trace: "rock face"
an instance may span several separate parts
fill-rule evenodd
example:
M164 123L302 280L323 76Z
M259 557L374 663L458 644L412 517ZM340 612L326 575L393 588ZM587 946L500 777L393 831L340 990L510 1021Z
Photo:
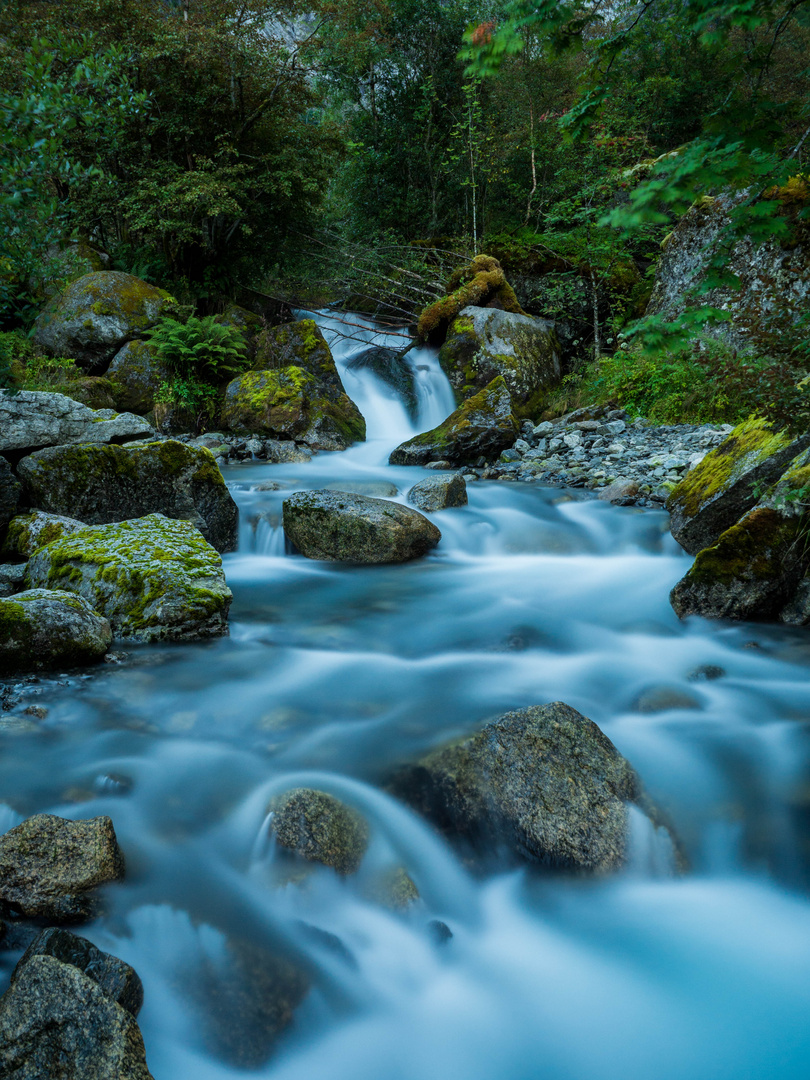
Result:
M7 597L24 590L24 578L25 566L21 564L0 564L0 597Z
M519 428L512 410L511 395L502 376L498 376L484 389L467 400L440 425L403 443L390 454L389 462L396 465L423 465L433 461L447 461L452 465L475 464L479 459L490 460L515 441Z
M98 661L108 652L112 641L111 622L96 612L86 599L60 591L36 588L0 600L0 672L17 672L80 665Z
M301 441L316 449L340 450L365 437L365 422L356 406L345 393L327 343L314 321L302 320L261 333L254 368L228 383L222 414L222 423L233 431Z
M84 523L72 518L36 510L28 514L16 516L10 523L2 554L27 559L39 548L52 541L73 533L86 527Z
M50 1077L69 1080L153 1080L146 1063L143 1039L134 1017L108 996L100 984L71 963L64 963L50 955L34 955L18 964L7 992L0 1000L0 1073L7 1080L42 1080Z
M497 376L502 376L510 392L515 410L520 414L536 415L548 391L559 382L561 371L553 334L553 323L491 308L467 307L450 324L447 337L439 353L439 360L460 402L483 389Z
M154 346L143 340L128 341L115 355L107 371L107 379L111 382L116 403L119 409L141 414L146 414L155 408L155 395L169 374L157 358Z
M628 858L628 816L626 802L639 803L647 810L641 786L633 770L599 728L590 720L561 702L505 714L485 727L480 733L435 751L397 774L392 785L393 791L450 837L464 840L479 856L490 857L501 847L514 858L558 869L604 873L620 868Z
M797 454L810 445L809 434L792 441L785 433L775 433L764 420L749 420L737 426L725 441L712 451L676 486L667 502L671 517L671 531L676 540L692 555L715 544L723 533L757 504L763 488L776 482Z
M34 340L39 347L53 355L72 357L80 367L92 374L102 373L126 341L139 335L152 326L173 303L171 295L129 274L112 271L100 271L84 275L70 284L47 305L35 322Z
M367 824L358 813L327 793L310 789L294 789L273 800L269 808L273 813L270 828L278 845L309 861L314 861L333 868L341 875L353 874L359 867L368 845L369 832Z
M350 370L369 369L393 391L396 398L402 401L410 417L415 420L418 406L418 401L413 371L404 359L396 350L380 346L376 346L366 350L350 360L347 365Z
M367 564L403 562L422 557L441 540L441 533L432 522L416 511L393 502L344 492L322 490L296 493L283 502L283 524L285 533L302 554L309 558Z
M221 558L190 522L170 519L156 513L142 518L88 528L39 548L27 564L26 579L30 587L66 590L84 597L94 609L109 620L115 637L147 641L166 639L185 640L227 634L227 615L232 595L225 582Z
M117 414L109 410L92 410L85 405L61 394L32 391L22 391L11 396L0 393L0 454L20 454L45 447L89 443L99 444L142 439L153 435L154 431L143 418L127 413Z
M466 483L460 474L431 476L413 486L408 493L408 501L420 510L428 512L435 512L443 509L467 505L468 501Z
M0 541L7 526L17 512L21 494L21 487L14 475L7 460L0 455Z
M665 242L663 254L656 267L656 280L646 313L673 319L692 306L709 305L727 311L731 319L703 331L737 348L754 347L771 355L781 356L789 352L795 339L796 325L805 312L810 301L810 250L806 223L797 219L810 200L810 190L805 181L796 178L783 188L766 191L759 201L775 203L779 213L793 225L795 232L792 241L771 240L759 245L749 238L738 240L731 249L728 268L739 280L740 288L723 287L697 297L688 294L698 284L733 210L743 196L726 194L715 199L703 198L687 212Z
M121 880L124 875L124 862L109 816L79 821L71 821L48 814L37 814L0 836L0 903L6 908L27 917L40 917L59 922L84 920L92 916L96 906L94 891L100 886Z
M209 450L168 440L134 445L55 447L36 452L19 462L18 471L30 504L54 514L69 515L89 524L117 522L156 513L192 522L218 551L229 551L237 547L238 509Z

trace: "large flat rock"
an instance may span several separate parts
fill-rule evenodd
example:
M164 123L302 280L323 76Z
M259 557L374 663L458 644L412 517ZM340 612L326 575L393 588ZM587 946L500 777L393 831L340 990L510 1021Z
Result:
M88 443L103 444L147 438L154 435L154 429L142 417L127 413L116 413L108 409L95 410L62 394L34 391L21 391L12 395L0 393L0 453L17 457L24 453L51 446Z

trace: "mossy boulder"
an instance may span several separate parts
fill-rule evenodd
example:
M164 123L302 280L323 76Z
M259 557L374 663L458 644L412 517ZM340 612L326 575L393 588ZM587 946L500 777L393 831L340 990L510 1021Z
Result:
M170 294L129 274L113 271L100 271L84 275L70 284L46 306L35 322L34 339L39 347L52 355L72 357L80 367L91 374L103 373L115 355L126 341L138 336L151 327L175 303Z
M155 346L143 340L138 339L125 343L113 358L105 376L111 383L117 409L144 415L152 411L155 406L155 397L162 384L168 377L168 371L157 357Z
M165 639L186 640L227 634L227 616L232 596L226 584L219 555L190 522L170 519L158 513L138 519L91 527L54 541L36 551L26 566L26 581L29 587L62 590L83 596L97 612L109 619L114 637L146 641Z
M248 356L254 358L257 350L258 337L262 333L263 327L262 319L254 313L234 303L229 303L226 307L224 312L216 317L216 322L239 331L243 337Z
M152 436L154 430L142 417L127 413L118 413L107 409L95 410L61 393L33 391L21 391L12 395L0 393L0 454L8 454L16 458L24 453L51 446L74 445L84 443L120 443Z
M561 870L594 873L616 871L626 864L631 849L627 803L636 804L658 825L657 814L646 797L634 771L596 724L563 702L506 713L476 734L435 750L421 760L398 771L390 789L453 840L487 863L504 853L509 861L523 861Z
M45 588L34 588L0 599L0 673L17 672L82 665L100 660L109 649L112 641L110 622L98 613L85 598Z
M362 815L333 796L318 790L299 788L287 792L273 800L268 808L272 814L270 829L277 844L287 852L310 862L317 862L334 869L341 875L350 875L358 869L368 846L369 828Z
M443 341L449 326L464 308L472 306L497 308L509 312L525 315L512 288L508 283L498 259L485 255L478 255L466 266L455 271L447 285L447 296L422 310L418 323L418 334L421 339L438 345Z
M466 307L451 323L439 354L440 363L452 386L459 402L480 391L499 375L503 377L512 397L514 409L519 416L535 415L548 392L559 382L561 371L552 323L527 316L490 308Z
M46 448L21 460L18 469L29 504L54 514L71 516L91 525L124 521L155 513L192 522L218 551L232 551L237 547L238 510L211 452L205 448L167 441L104 446L65 446Z
M17 512L22 492L21 486L14 474L9 463L4 457L0 456L0 542L2 539L6 528Z
M261 335L257 343L256 359L253 365L256 370L278 370L291 366L297 367L309 373L318 383L331 386L342 391L343 389L328 343L315 321L311 319L303 319L266 329Z
M440 475L429 477L413 486L408 493L408 502L419 510L427 512L435 512L443 509L467 505L468 501L466 483L459 473L447 475Z
M10 523L6 539L0 554L20 558L27 560L37 549L52 541L73 533L86 527L84 523L68 517L36 510L27 514L15 516Z
M120 406L117 401L114 385L110 380L103 376L84 376L71 381L63 388L63 392L68 396L94 410L108 410L113 411L120 410Z
M46 918L55 922L78 921L92 917L97 908L96 890L103 885L122 880L124 875L124 859L119 847L111 819L105 816L75 821L47 814L37 814L0 836L0 907L29 918Z
M349 360L346 366L351 370L369 370L391 390L391 396L403 403L409 416L415 421L418 409L418 398L413 370L401 354L396 350L380 346L373 346Z
M513 411L511 394L503 377L499 375L485 388L465 401L442 424L403 443L390 454L389 461L395 465L422 465L435 461L446 461L453 465L475 464L479 459L492 460L514 443L519 433L519 425Z
M0 597L8 597L24 590L25 586L24 581L24 576L25 568L24 564L0 564Z
M721 535L757 504L764 490L776 482L796 455L810 445L810 434L793 439L785 433L776 431L763 419L752 419L739 424L725 441L713 450L676 485L667 501L672 535L692 555L717 543Z
M308 558L362 564L399 563L422 557L440 541L441 534L434 524L415 510L390 501L339 491L321 490L295 493L283 502L283 525L285 533L300 552Z

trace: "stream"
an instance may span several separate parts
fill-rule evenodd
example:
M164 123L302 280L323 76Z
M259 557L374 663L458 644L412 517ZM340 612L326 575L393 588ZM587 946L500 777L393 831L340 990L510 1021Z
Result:
M240 510L240 548L223 560L234 598L230 637L198 644L128 647L124 664L32 683L22 703L47 707L39 732L0 738L0 832L37 811L78 819L109 813L127 860L127 881L106 891L106 914L79 932L136 967L146 991L139 1022L154 1080L222 1080L247 1075L229 1046L251 1038L251 1012L236 994L203 991L210 981L230 984L228 942L246 942L255 962L279 950L307 966L313 986L268 1061L247 1074L285 1080L805 1080L810 1070L810 636L806 630L676 619L667 593L690 565L660 511L613 507L588 495L525 483L470 482L468 506L431 515L444 538L428 557L405 565L356 567L313 562L287 552L280 524L282 500L294 490L332 486L404 501L409 487L432 471L387 465L390 449L453 411L453 395L431 349L409 352L418 394L417 420L372 372L345 367L369 343L402 345L370 324L346 338L336 317L320 314L347 391L367 418L368 440L341 453L321 453L303 465L248 462L224 472ZM382 789L392 767L511 709L562 700L594 720L635 767L653 798L669 814L690 856L692 872L676 877L655 834L634 816L633 856L627 870L606 880L582 880L516 870L476 879L436 834ZM358 808L371 824L371 844L359 874L342 881L324 867L283 886L266 829L271 795L302 785L320 787ZM393 866L406 868L422 898L405 911L390 910L373 899L374 880ZM0 953L1 990L20 954ZM442 941L435 919L453 932Z

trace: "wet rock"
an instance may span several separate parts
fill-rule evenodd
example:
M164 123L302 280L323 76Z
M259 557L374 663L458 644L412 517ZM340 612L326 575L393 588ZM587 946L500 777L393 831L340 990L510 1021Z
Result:
M7 992L0 1000L0 1073L7 1080L42 1080L56 1077L65 1080L152 1080L146 1061L142 1036L133 1016L108 996L99 984L72 964L63 962L50 955L35 955L18 964Z
M393 484L382 481L351 481L347 482L336 482L325 485L325 490L330 490L345 492L377 498L395 498L399 493L397 487Z
M170 294L131 275L113 271L101 271L85 275L70 284L45 307L35 322L34 341L39 347L52 355L72 357L80 367L92 374L103 372L126 341L138 336L153 325L175 303Z
M42 449L19 462L18 471L30 503L53 514L68 515L90 525L118 522L156 513L193 523L218 552L236 549L238 534L238 509L209 450L170 440L122 446L64 446Z
M124 862L110 818L103 816L87 820L73 821L46 814L37 814L0 836L0 906L23 916L45 918L59 922L83 920L92 917L97 905L95 890L100 886L122 880L124 873Z
M421 898L417 887L406 870L402 867L392 867L376 876L370 884L366 891L367 898L393 911L404 911Z
M225 582L221 558L190 522L169 519L157 513L142 518L88 528L39 548L27 564L26 579L30 587L65 590L83 596L94 609L109 620L115 639L128 638L141 641L198 639L227 633L227 615L232 595Z
M414 506L423 511L434 512L447 508L467 505L468 501L466 484L460 473L447 476L430 477L417 483L408 493L408 501Z
M656 686L648 689L641 693L635 703L636 711L643 713L652 713L676 709L700 709L700 701L693 695L677 687L663 686Z
M655 813L645 797L636 774L597 725L568 706L560 702L504 714L477 734L433 751L415 765L406 766L394 777L391 790L451 838L463 840L479 857L490 858L502 847L514 858L558 869L603 873L620 868L627 860L629 843L627 802L638 804L650 817Z
M715 665L701 665L687 675L687 679L691 682L715 681L726 676L726 672L722 667Z
M418 400L413 370L397 350L374 345L350 360L347 365L350 370L369 369L394 392L392 396L403 403L410 417L415 420L418 408Z
M25 589L24 580L25 566L21 564L0 564L0 598L10 596Z
M126 413L117 414L110 410L94 410L62 394L33 391L21 391L13 395L0 394L0 453L12 453L18 456L44 447L89 443L100 444L140 439L154 435L153 428L141 417Z
M20 557L27 560L37 549L54 540L73 533L86 527L84 523L72 518L48 513L44 511L35 510L30 513L16 516L10 524L2 552L4 556Z
M114 356L106 374L112 385L117 408L143 415L150 412L155 408L155 397L163 382L167 380L169 373L165 366L158 360L155 347L144 340L134 340L126 343Z
M674 489L666 503L671 516L671 530L674 537L692 555L717 543L721 535L757 504L764 488L770 486L780 477L796 455L810 445L810 434L792 441L786 434L774 432L764 420L748 420L736 427L725 441L688 472L686 476Z
M396 465L423 465L432 461L448 462L453 465L477 464L479 457L490 461L514 441L518 431L518 424L513 414L511 395L503 378L499 376L483 390L468 399L440 425L403 443L390 454L389 462Z
M640 486L635 480L619 479L599 491L598 498L605 501L620 505L632 505L636 500L639 493Z
M428 924L428 931L434 943L441 946L447 944L454 936L447 924L439 920L431 920Z
M19 672L86 664L101 660L113 640L109 621L95 611L87 600L61 591L36 588L0 599L0 672Z
M291 463L295 464L306 463L312 460L312 451L306 447L299 447L293 441L267 440L264 444L265 457L269 463Z
M434 524L417 511L392 502L349 493L323 490L296 493L283 503L283 522L285 533L302 554L308 558L359 563L385 563L409 561L423 556L441 540L441 534Z
M515 410L536 414L546 393L559 382L561 372L552 323L527 316L485 307L466 307L452 322L439 354L439 360L460 402L488 386L495 377L502 376L510 393Z
M298 788L285 793L272 801L268 809L273 813L270 829L278 845L309 861L314 861L333 868L341 875L356 873L368 846L369 828L360 814L329 794L312 789Z

